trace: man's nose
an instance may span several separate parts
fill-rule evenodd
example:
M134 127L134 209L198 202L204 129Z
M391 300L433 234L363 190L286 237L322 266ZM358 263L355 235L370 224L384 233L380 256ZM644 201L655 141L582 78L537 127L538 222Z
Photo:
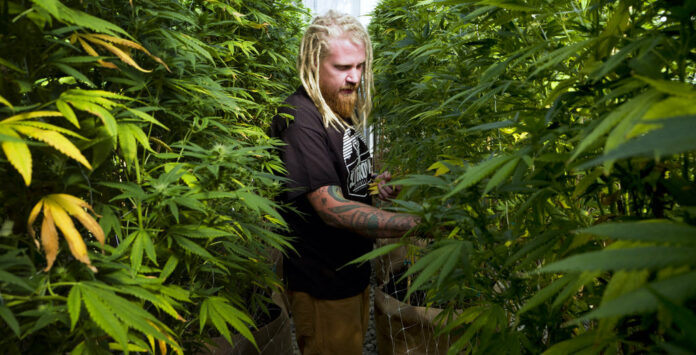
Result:
M356 84L360 81L361 71L358 69L351 69L348 73L346 77L346 82L352 84Z

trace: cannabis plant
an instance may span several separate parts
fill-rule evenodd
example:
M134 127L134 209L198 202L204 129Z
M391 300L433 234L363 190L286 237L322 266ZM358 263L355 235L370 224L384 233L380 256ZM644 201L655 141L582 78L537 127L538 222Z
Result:
M694 351L696 344L689 335L695 326L696 277L693 260L696 254L695 129L696 61L696 4L692 1L426 1L388 0L377 7L370 29L376 44L376 105L374 117L382 160L392 171L399 170L406 176L399 183L410 187L398 208L423 216L422 232L435 238L407 274L414 278L409 291L427 290L427 301L446 309L440 331L453 336L452 353L675 353Z
M307 12L291 1L155 1L51 0L17 1L0 1L0 162L2 206L0 210L0 312L1 348L10 353L194 352L213 336L223 336L231 341L234 332L253 340L254 313L265 308L268 292L279 284L268 256L270 248L286 249L289 243L276 232L285 227L272 201L280 185L275 175L283 169L278 158L270 152L277 143L262 132L286 94L294 90L294 48Z

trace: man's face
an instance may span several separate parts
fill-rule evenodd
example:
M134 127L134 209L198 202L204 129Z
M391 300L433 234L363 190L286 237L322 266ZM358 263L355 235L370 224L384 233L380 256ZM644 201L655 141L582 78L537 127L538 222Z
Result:
M319 82L322 95L324 99L332 110L343 118L349 118L353 112L357 98L357 89L360 83L361 78L365 63L365 47L363 43L357 43L351 40L346 34L329 40L329 55L323 59L319 69Z

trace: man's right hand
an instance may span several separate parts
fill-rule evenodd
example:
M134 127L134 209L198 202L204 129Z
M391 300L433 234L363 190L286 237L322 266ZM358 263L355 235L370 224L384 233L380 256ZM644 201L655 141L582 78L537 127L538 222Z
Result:
M381 200L386 201L396 198L402 189L402 185L386 185L391 179L392 177L389 171L385 171L374 178L374 180L377 183L378 195Z

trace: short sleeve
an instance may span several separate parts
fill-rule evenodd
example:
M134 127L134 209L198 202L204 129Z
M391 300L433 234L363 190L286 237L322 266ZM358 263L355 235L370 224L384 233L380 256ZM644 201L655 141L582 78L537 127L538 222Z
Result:
M313 125L296 117L295 121L285 130L283 139L286 144L284 148L284 159L289 180L288 185L287 200L290 201L322 186L331 185L340 185L340 181L334 160L332 156L326 129L320 125Z

